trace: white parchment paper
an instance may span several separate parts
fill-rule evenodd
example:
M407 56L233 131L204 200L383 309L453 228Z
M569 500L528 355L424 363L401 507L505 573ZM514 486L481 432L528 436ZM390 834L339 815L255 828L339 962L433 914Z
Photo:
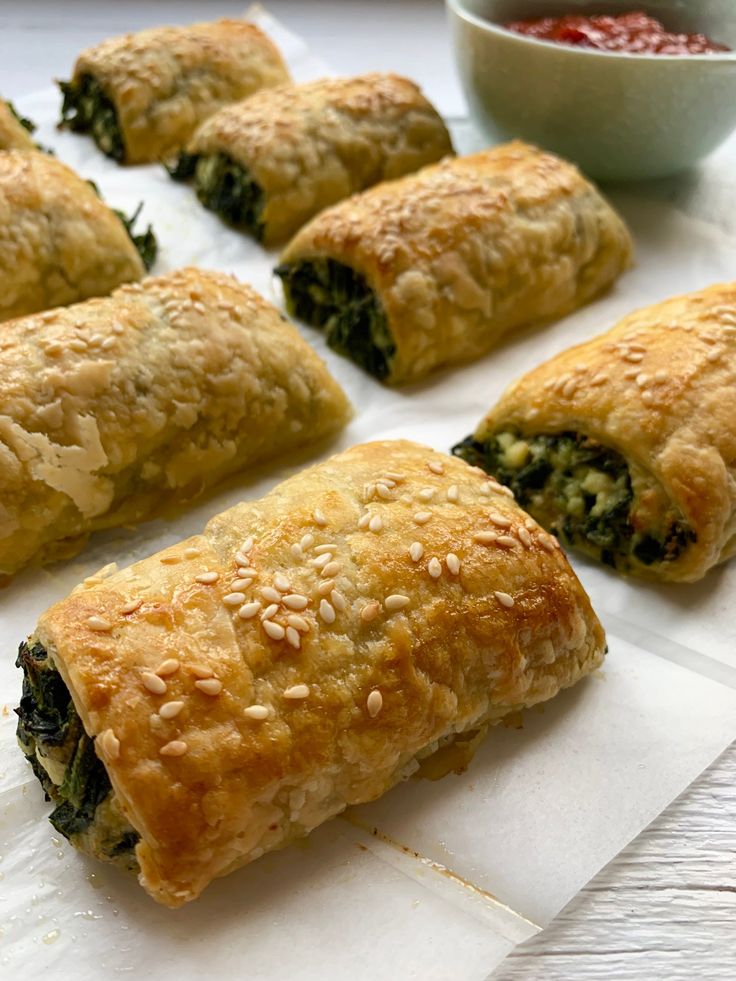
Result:
M259 497L296 467L273 466L238 478L174 521L161 521L97 536L81 556L67 563L21 574L0 595L0 976L90 979L128 974L138 978L367 979L404 978L473 981L487 976L516 944L543 927L580 888L709 764L736 735L736 564L717 570L699 585L662 587L630 582L574 557L574 563L609 633L610 652L602 671L525 717L523 728L492 731L466 773L434 783L415 780L321 828L305 842L271 855L211 886L195 904L175 912L157 907L130 878L76 854L45 820L50 808L15 744L13 707L18 701L21 677L13 665L17 645L32 629L38 613L111 558L124 565L200 529L211 515L243 498ZM719 280L736 278L736 228L718 222L719 208L694 208L706 195L701 180L686 179L612 194L636 235L638 262L609 295L560 323L521 335L484 359L399 392L387 390L326 348L319 332L303 328L358 409L353 423L322 455L366 439L405 436L445 450L473 429L478 419L513 378L552 354L605 329L632 308ZM155 273L193 264L235 273L278 304L281 296L270 274L276 258L199 207L190 189L174 184L159 167L121 168L103 158L86 139L55 131L60 97L49 88L18 103L39 125L38 138L85 177L94 178L110 205L131 211L143 199L143 219L154 224L161 248ZM280 45L299 81L329 73L295 37L262 12L259 19ZM716 186L736 160L736 144L706 171ZM459 123L454 133L459 150L480 146L471 126ZM318 458L309 450L298 465Z

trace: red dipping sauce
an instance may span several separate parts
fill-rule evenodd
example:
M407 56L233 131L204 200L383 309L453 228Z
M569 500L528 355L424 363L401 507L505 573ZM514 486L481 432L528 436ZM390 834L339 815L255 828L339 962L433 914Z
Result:
M641 12L632 12L616 16L603 15L550 17L512 22L504 25L508 29L533 38L592 49L632 53L669 55L704 54L731 51L729 47L712 41L702 34L678 34L667 31L661 22Z

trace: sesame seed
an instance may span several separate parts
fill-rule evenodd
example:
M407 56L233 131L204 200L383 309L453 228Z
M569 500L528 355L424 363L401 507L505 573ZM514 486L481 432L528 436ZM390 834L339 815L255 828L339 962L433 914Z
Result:
M260 588L260 593L262 597L271 603L281 603L281 593L272 587L268 586Z
M428 573L431 577L436 579L440 577L442 573L442 566L440 562L436 557L432 557L429 562L427 568Z
M305 609L309 602L307 597L297 593L284 595L282 602L288 608L294 610L301 610Z
M430 461L427 465L430 471L435 474L440 475L444 474L444 467L442 463L435 461Z
M218 579L220 574L215 571L207 571L200 574L195 577L195 581L202 584L214 584Z
M294 558L299 559L303 558L303 551L299 543L295 543L291 545L291 553Z
M515 495L510 487L504 485L498 484L495 489L499 493L511 499L515 499Z
M361 618L364 622L369 622L376 618L380 610L380 604L376 601L371 601L363 607L360 614Z
M252 536L248 536L242 544L240 551L245 554L248 554L254 546L254 540Z
M332 559L332 554L329 552L322 554L314 559L310 560L310 565L320 570L324 568Z
M636 379L639 373L638 369L634 368L625 372L623 376L625 380L631 381Z
M459 490L457 485L451 485L447 491L447 501L453 503L457 503L459 499Z
M153 694L160 695L164 694L167 690L167 685L165 681L157 675L151 672L146 671L141 674L141 680L144 687Z
M423 556L424 552L424 546L420 542L414 541L411 545L409 549L409 554L412 561L416 563L416 562L420 561Z
M178 700L163 703L160 707L158 713L163 719L170 719L179 714L184 707L185 702Z
M368 527L371 532L375 533L379 533L383 528L383 523L382 519L379 515L375 514L370 517L368 524Z
M507 593L500 591L494 591L494 595L499 602L505 607L510 608L514 606L514 600L512 596Z
M309 686L305 684L297 684L284 690L283 694L284 698L294 700L304 699L309 696L310 692Z
M245 594L239 591L235 591L225 595L223 598L223 603L228 606L239 606L243 604L246 598Z
M709 363L713 363L720 359L722 353L722 349L713 349L706 354L706 359Z
M300 541L300 545L303 550L307 550L311 548L314 543L314 536L310 533L306 533Z
M366 707L369 715L373 719L380 711L383 704L383 699L380 691L374 690L369 693L366 703Z
M304 633L308 632L310 628L307 620L297 614L291 614L287 616L287 623L292 627Z
M433 488L427 488L420 490L417 496L424 502L428 502L434 497L435 491Z
M478 544L489 545L494 543L498 540L498 535L496 532L488 531L482 531L474 534L473 538Z
M250 561L248 556L239 551L235 555L235 561L238 566L244 567L248 567Z
M271 620L263 620L263 626L265 631L270 638L274 640L282 640L285 636L285 629L279 624Z
M655 400L653 393L647 390L643 390L641 393L641 398L642 402L646 405L651 405Z
M285 634L287 642L296 649L299 649L301 645L301 640L300 635L296 629L290 625L286 629Z
M380 498L386 500L392 497L390 488L384 484L380 483L376 483L376 492Z
M636 377L636 382L639 387L644 387L648 381L650 377L647 373L643 372L639 372Z
M249 577L247 578L238 578L234 580L231 584L232 590L235 592L239 592L247 588L253 583L253 579Z
M103 751L109 760L114 760L118 759L120 752L120 741L117 737L112 729L107 729L102 732L98 738L101 744Z
M555 546L550 538L546 536L540 536L538 539L539 544L546 550L549 552L553 552L555 550Z
M317 590L318 595L325 596L332 591L335 586L335 582L334 579L329 579L323 581L318 585Z
M479 491L482 495L486 496L490 496L491 492L491 484L486 481L479 486Z
M561 393L563 397L568 398L572 396L577 389L578 385L578 380L573 378L568 381L563 387Z
M159 561L162 564L176 564L181 561L181 557L176 554L169 554L171 555L166 555L160 558Z
M318 526L323 527L327 525L327 520L323 513L320 509L314 509L313 514L313 520Z
M257 571L255 568L248 566L240 566L237 570L238 576L242 578L247 578L251 579L251 580L257 576Z
M391 594L385 598L384 603L385 608L390 611L397 611L407 606L410 602L410 598L402 594Z
M529 517L524 520L524 526L527 530L531 531L536 528L536 522L531 518Z
M403 494L399 499L399 501L407 506L410 506L414 503L410 494Z
M594 375L588 383L589 387L596 387L604 384L608 379L608 375L601 373Z
M499 536L497 540L497 544L506 547L513 547L517 545L517 540L511 536L505 535L503 536Z
M322 571L322 575L327 577L331 577L335 576L339 572L341 567L339 562L335 561L332 561L325 565Z
M142 604L143 600L139 598L130 601L124 605L121 609L121 614L129 614L134 612L138 610Z
M180 668L180 661L176 658L170 658L163 661L158 667L155 672L160 677L168 676L173 674Z
M218 679L213 677L212 678L197 680L195 683L195 687L200 691L209 696L216 696L221 693L223 686L222 682Z
M369 524L371 520L371 516L370 512L366 512L358 519L358 528L362 530L366 528Z
M452 575L458 575L461 567L461 563L457 555L453 553L448 553L446 557L446 564L449 571Z
M396 482L388 476L384 476L378 479L376 486L382 484L391 489L396 487Z
M622 359L630 363L640 363L643 359L644 356L643 353L636 352L632 352L624 355Z
M159 749L159 754L163 756L179 757L184 755L188 749L187 743L181 740L173 740Z
M192 674L196 677L202 679L211 678L214 673L212 669L206 666L194 664L188 666Z
M315 555L322 555L326 553L330 553L338 547L337 545L333 544L322 544L314 548Z
M282 593L286 593L291 589L291 585L286 576L281 573L276 573L273 579L274 587Z
M502 528L508 528L512 526L512 521L506 517L495 512L489 512L488 518L495 526Z
M405 474L396 472L386 471L384 477L397 483L403 482L406 478Z
M277 603L272 603L266 607L261 616L262 621L268 620L274 615L278 612L279 606Z
M425 524L430 520L432 516L431 512L424 511L422 512L417 512L413 515L413 519L416 523L421 525Z
M334 608L327 599L323 598L320 603L319 610L320 615L327 624L335 623L336 615Z
M532 543L532 539L530 534L528 530L524 527L519 527L518 532L518 536L522 543L527 547L531 547Z
M87 618L87 625L92 629L98 631L107 631L112 630L112 625L108 620L96 615L92 615Z
M331 591L330 597L332 604L338 612L344 612L347 608L348 604L344 596L336 588Z
M238 616L243 619L251 619L257 614L261 607L261 602L256 601L245 604L238 612Z
M265 706L255 704L247 707L243 710L243 714L247 717L259 721L265 720L269 714L269 709Z

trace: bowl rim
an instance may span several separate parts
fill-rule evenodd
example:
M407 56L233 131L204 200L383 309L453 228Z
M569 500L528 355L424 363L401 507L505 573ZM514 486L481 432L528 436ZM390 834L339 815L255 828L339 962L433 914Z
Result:
M648 62L655 61L659 64L671 63L696 62L715 64L727 64L736 63L736 50L725 52L673 54L643 53L604 50L567 45L554 41L539 39L517 32L512 31L467 9L464 0L445 0L446 8L459 18L488 33L511 39L520 43L563 52L565 56L627 60L637 62Z

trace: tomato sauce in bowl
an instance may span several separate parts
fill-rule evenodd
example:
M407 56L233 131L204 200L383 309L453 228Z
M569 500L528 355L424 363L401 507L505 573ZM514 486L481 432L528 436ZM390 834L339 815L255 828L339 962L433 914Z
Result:
M549 17L511 22L504 25L507 29L532 38L596 50L640 54L682 55L693 54L708 54L731 51L729 47L711 40L702 34L682 34L668 31L660 21L641 12L631 12L619 15L595 15L591 16L573 15L558 17Z

